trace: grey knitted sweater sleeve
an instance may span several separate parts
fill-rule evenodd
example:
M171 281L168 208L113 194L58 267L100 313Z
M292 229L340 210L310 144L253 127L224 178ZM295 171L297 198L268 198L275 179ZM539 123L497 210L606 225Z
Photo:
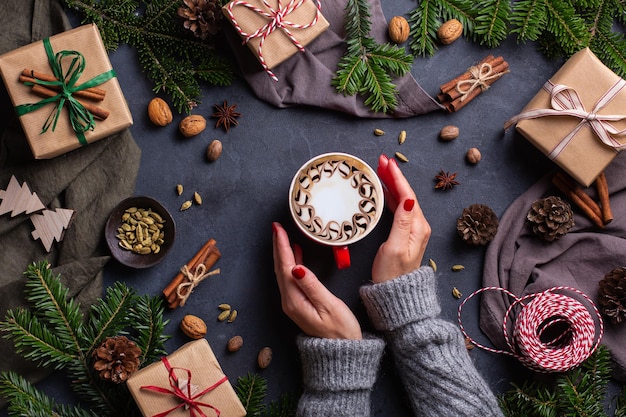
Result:
M475 367L466 349L462 334L456 325L438 317L441 310L437 296L434 272L430 267L423 267L388 282L363 286L359 292L375 329L384 333L398 372L409 397L416 416L452 416L456 417L467 416L495 417L503 415L490 388Z

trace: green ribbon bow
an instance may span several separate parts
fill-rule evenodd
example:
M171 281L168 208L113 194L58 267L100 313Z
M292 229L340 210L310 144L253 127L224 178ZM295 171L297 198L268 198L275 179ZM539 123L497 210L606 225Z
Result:
M94 129L96 124L92 115L72 94L76 92L99 85L116 76L115 71L111 69L77 86L76 84L83 72L86 64L84 57L79 51L64 50L54 54L49 38L44 38L43 43L48 59L49 64L57 81L36 80L36 84L60 87L61 91L56 95L42 100L36 103L17 105L16 110L19 117L51 103L56 103L43 125L41 133L45 133L50 127L54 131L64 105L68 104L70 123L81 145L88 145L84 132ZM63 68L63 61L71 58L70 64L65 72ZM32 82L25 85L33 85Z

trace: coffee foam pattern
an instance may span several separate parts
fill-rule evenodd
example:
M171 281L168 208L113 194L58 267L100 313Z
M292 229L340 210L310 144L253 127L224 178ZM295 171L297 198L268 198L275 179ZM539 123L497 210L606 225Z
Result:
M296 219L309 233L330 244L347 243L367 234L371 225L375 222L380 197L375 185L369 175L357 165L358 161L350 161L338 158L326 158L311 163L306 169L302 170L294 184L293 195L293 208ZM348 183L348 188L343 182L341 189L348 192L340 192L335 201L327 201L323 204L331 207L314 207L314 191L319 192L320 187L327 186L326 182L340 181ZM328 212L330 208L336 213L335 219L331 219L326 215L319 215L321 211ZM346 210L346 205L352 215L342 219L341 212Z

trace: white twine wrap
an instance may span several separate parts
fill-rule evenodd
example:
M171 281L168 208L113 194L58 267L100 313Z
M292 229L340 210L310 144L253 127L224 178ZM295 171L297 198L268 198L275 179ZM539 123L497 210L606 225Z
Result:
M626 115L609 115L597 114L626 87L626 80L620 79L601 96L591 111L587 112L575 89L562 84L553 84L549 79L543 87L551 96L551 109L534 109L521 113L505 122L504 127L506 129L521 120L550 116L569 116L581 119L577 126L557 144L555 148L547 155L552 160L556 159L575 136L584 126L589 126L604 145L619 151L626 149L626 144L622 144L614 137L619 136L626 136L626 129L619 130L609 122L614 121L626 120Z
M307 29L315 25L319 19L321 8L321 3L317 1L316 13L312 21L306 24L299 24L286 20L287 16L302 5L307 0L291 0L284 6L282 0L277 0L277 8L271 7L267 0L261 0L267 9L262 9L257 7L245 0L234 0L229 2L225 9L235 28L242 38L244 44L255 38L260 38L260 42L258 48L259 61L266 72L275 82L279 80L267 65L262 50L265 41L268 36L277 29L281 29L285 34L302 53L305 49L292 33L290 29ZM252 33L248 33L244 31L233 14L232 9L237 6L243 6L270 20L267 23Z
M471 66L468 70L472 78L465 80L458 81L455 87L457 92L461 95L460 102L464 101L477 87L484 91L490 87L487 81L499 78L510 71L507 70L499 73L494 72L490 63L483 63L479 66Z
M210 276L221 273L219 268L206 272L206 266L202 263L195 268L193 274L185 264L180 270L183 275L188 279L179 285L176 289L177 296L180 301L180 306L183 306L195 287L199 286L199 283Z
M516 358L527 367L539 372L564 372L577 366L587 359L598 347L603 336L604 326L599 312L590 298L579 290L571 287L559 286L537 293L529 294L520 298L504 288L496 287L487 287L477 290L466 298L458 308L458 322L463 333L474 345L487 351L509 355ZM502 291L514 300L507 310L503 319L502 330L509 350L499 350L478 343L469 336L462 324L461 315L463 306L474 296L485 291ZM585 299L589 306L576 299L561 293L564 291L572 292ZM512 331L509 330L509 318L515 309L517 313L512 325Z

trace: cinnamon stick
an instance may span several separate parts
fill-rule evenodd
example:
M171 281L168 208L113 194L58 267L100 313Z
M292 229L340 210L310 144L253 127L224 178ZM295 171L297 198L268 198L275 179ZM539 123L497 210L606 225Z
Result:
M461 81L470 79L471 75L468 70L464 72L464 73L457 77L445 83L440 86L440 90L442 93L446 93L451 90L455 89L458 82ZM488 55L480 61L477 65L479 66L485 63L492 63L496 58L492 55ZM500 59L503 57L499 57Z
M75 92L74 91L73 96L74 96L95 101L102 101L104 98L104 96L92 93L86 90L79 90ZM19 81L25 83L29 82L35 85L42 85L40 84L36 84L36 79L22 75L19 76ZM61 87L59 86L46 85L43 87L53 90L57 92L61 92Z
M596 180L596 186L601 209L602 213L602 218L605 225L609 223L613 220L613 217L609 199L608 183L605 175L603 171Z
M34 79L38 79L44 81L59 81L55 76L39 72L29 69L24 69L22 72L22 76ZM102 98L97 98L95 99L100 101L103 100L106 94L106 90L96 87L91 87L80 91L92 93L91 94L95 97L97 96Z
M216 240L211 238L203 246L186 265L187 269L193 272L201 263L205 265L208 270L214 266L221 256L221 254L216 246ZM185 281L185 275L181 272L179 272L170 283L166 286L162 292L170 308L176 308L180 301L177 294L177 288Z
M573 203L599 228L604 228L604 223L601 217L599 206L581 189L570 181L560 173L552 177L552 183Z
M109 116L110 112L92 104L88 103L78 100L80 104L84 106L84 108L92 114L94 118L101 120L105 120ZM53 97L57 95L57 92L41 85L36 84L32 86L32 92L42 97Z

